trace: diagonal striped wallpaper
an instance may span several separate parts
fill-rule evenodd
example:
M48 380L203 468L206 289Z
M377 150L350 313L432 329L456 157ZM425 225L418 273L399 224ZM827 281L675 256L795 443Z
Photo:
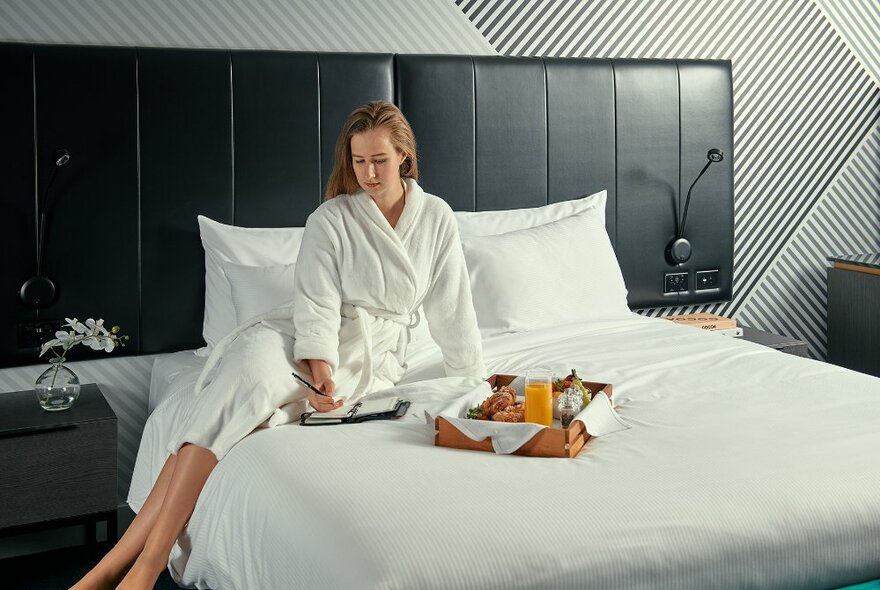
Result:
M88 0L1 0L0 5L0 40L24 42L209 48L272 49L343 52L456 53L493 54L494 50L452 3L439 0L333 0L244 0L238 1L180 0Z
M514 1L456 0L457 4L500 54L515 55L731 59L733 65L735 169L735 290L733 302L717 305L644 311L649 315L706 310L737 317L745 324L805 339L813 356L824 359L826 338L825 255L880 250L880 226L876 212L880 202L877 184L876 132L880 115L880 90L870 74L878 66L878 8L871 2L820 0L832 13L832 19L813 0L670 0L562 2L551 0Z
M874 0L816 0L831 22L841 35L843 39L872 77L875 83L880 85L880 31L880 5Z

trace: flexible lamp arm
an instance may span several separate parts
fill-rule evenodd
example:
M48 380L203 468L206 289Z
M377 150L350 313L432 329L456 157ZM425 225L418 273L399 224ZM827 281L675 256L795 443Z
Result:
M666 256L670 264L677 265L685 263L690 259L692 251L692 247L689 241L684 236L688 210L693 188L712 163L723 161L723 152L716 148L711 148L707 154L707 162L688 189L681 219L676 216L677 228L674 238L669 243L666 248Z
M56 285L51 279L43 274L43 262L46 246L47 223L50 206L50 190L55 180L59 169L70 161L70 154L68 150L62 149L55 153L54 165L41 200L37 203L39 217L37 228L36 275L26 280L19 290L19 298L23 304L38 311L50 305L54 301L56 293Z
M53 167L48 183L43 194L43 198L40 207L40 216L37 239L37 276L42 276L42 268L46 229L47 205L49 192L58 172L59 166L57 165Z
M708 160L688 190L682 217L680 222L678 231L676 235L676 239L683 237L692 189L696 184L708 168L713 162L713 160Z

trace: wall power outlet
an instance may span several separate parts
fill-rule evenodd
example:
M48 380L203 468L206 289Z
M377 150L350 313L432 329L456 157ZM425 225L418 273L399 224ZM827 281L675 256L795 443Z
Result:
M61 320L45 320L41 321L20 323L17 325L18 331L17 346L19 349L32 348L36 348L40 346L45 342L53 338L56 331L60 330Z
M696 272L696 290L706 290L719 288L719 284L720 280L719 275L719 270L705 270Z
M665 273L664 294L683 292L688 290L688 279L689 273L685 272L678 273Z

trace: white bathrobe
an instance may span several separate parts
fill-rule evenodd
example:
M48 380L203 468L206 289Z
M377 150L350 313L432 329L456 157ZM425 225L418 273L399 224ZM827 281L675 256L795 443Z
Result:
M174 454L185 441L208 448L220 459L234 444L263 423L273 426L295 420L307 408L307 392L290 376L293 370L311 381L307 359L321 359L329 362L336 387L335 397L351 402L373 391L393 386L405 374L405 357L411 329L421 320L417 311L422 305L430 332L442 351L446 375L482 377L486 374L464 258L453 213L444 200L424 192L415 181L407 179L405 208L393 229L368 194L342 195L323 203L308 219L297 263L292 303L246 322L222 340L213 351L195 387L194 399L182 401L180 425L168 448Z

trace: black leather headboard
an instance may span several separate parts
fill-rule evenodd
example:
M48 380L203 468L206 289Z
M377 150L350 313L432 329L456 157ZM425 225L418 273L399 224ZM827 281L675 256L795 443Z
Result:
M17 289L35 271L35 202L47 183L55 150L67 147L73 156L52 187L53 206L44 269L59 284L59 298L39 318L102 316L122 326L131 339L127 353L153 353L201 346L205 264L195 215L244 226L300 226L318 204L332 165L334 142L343 119L353 108L371 99L389 99L399 104L416 131L424 187L463 211L539 206L608 189L607 227L622 267L633 308L728 300L732 294L733 183L731 67L726 61L564 59L47 46L0 44L0 127L0 244L4 256L0 279L0 366L36 362L35 349L17 349L17 324L35 320L35 313L17 302ZM711 167L695 189L686 227L695 251L687 265L671 266L664 255L683 196L713 146L725 151L724 161ZM664 274L675 271L690 273L690 290L664 295ZM694 291L694 271L719 269L719 288Z

